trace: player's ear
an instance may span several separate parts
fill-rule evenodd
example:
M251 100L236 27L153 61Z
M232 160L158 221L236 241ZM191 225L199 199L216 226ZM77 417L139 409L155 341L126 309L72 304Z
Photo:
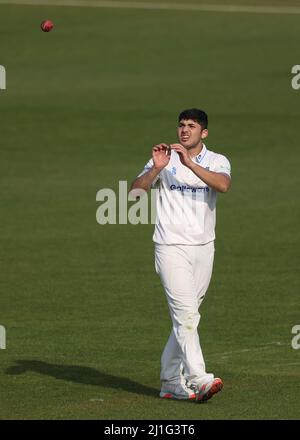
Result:
M204 139L208 137L208 129L203 129L201 133L201 139Z

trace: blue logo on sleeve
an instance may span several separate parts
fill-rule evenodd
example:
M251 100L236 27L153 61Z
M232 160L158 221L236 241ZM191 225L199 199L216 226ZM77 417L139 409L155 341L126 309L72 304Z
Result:
M172 175L176 175L176 167L172 167L171 171Z

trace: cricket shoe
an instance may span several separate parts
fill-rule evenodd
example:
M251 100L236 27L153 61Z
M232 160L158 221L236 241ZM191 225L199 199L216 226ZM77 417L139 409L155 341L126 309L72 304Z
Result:
M160 393L160 397L163 398L167 399L188 400L194 400L196 396L195 390L192 389L186 385L182 383L177 383L163 382L162 385Z
M222 390L223 386L223 382L220 378L216 378L202 385L198 385L194 387L193 387L196 393L196 401L200 403L204 402L208 400L215 394Z

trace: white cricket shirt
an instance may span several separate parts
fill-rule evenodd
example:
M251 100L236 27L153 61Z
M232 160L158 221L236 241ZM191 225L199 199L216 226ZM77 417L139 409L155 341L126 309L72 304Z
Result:
M170 160L168 164L160 173L152 185L156 187L156 223L153 237L153 241L160 244L199 245L205 244L215 239L216 209L217 191L211 188L198 177L188 168L181 163L178 153L172 149ZM200 154L192 159L200 166L212 171L231 175L231 168L230 163L226 157L209 150L208 150L204 144ZM153 165L153 161L151 158L140 175L145 174Z

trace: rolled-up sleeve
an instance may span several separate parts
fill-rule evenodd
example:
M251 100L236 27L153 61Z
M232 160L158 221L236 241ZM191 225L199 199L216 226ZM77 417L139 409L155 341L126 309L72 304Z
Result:
M150 170L153 166L153 159L151 158L144 167L144 169L142 171L137 177L140 177ZM159 179L159 175L160 177L159 173L153 182L152 182L151 186L154 186Z
M212 171L219 173L225 174L231 177L231 165L229 161L224 155L218 154L213 167Z

